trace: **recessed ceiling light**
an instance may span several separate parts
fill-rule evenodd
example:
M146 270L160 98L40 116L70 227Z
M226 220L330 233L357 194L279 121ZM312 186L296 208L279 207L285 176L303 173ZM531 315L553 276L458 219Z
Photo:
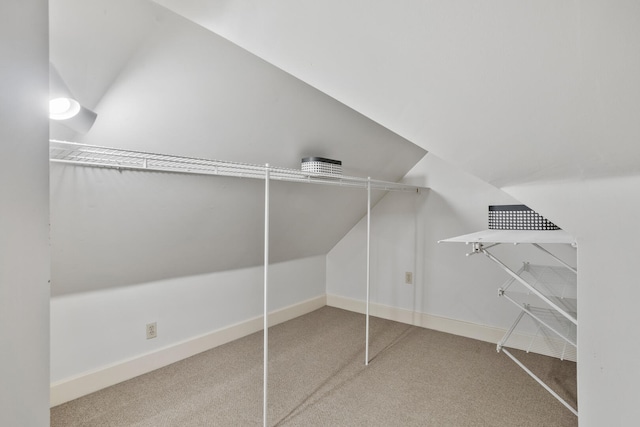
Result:
M66 120L75 116L80 112L80 104L75 100L71 98L63 98L50 99L50 118L54 120Z

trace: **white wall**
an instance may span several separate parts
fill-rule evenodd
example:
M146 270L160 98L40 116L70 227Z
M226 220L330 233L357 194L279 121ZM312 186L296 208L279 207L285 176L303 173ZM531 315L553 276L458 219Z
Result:
M637 322L636 288L626 288L621 298L614 298L609 283L638 283L633 260L627 260L636 234L638 187L630 185L640 174L640 108L639 2L626 0L534 1L412 1L399 8L396 2L379 1L364 10L360 3L279 0L262 5L233 2L212 4L202 0L156 0L257 54L430 151L497 186L510 186L504 190L574 234L580 242L580 288L579 375L580 425L588 426L637 424L639 408L626 384L640 383L637 360L637 340L621 339L614 331L625 331ZM624 213L597 205L606 199ZM629 176L618 181L603 179L608 176ZM564 178L574 180L570 184L554 182ZM610 223L621 231L611 234Z
M419 195L389 193L373 208L371 226L372 302L412 312L506 330L516 317L517 309L497 295L497 289L510 277L482 255L466 257L471 248L463 244L453 243L436 243L441 239L486 229L488 204L515 204L519 202L496 188L448 164L432 154L429 154L408 173L404 181L420 185L427 185L430 189ZM332 249L327 257L327 294L360 300L365 300L366 224L364 219ZM554 265L554 261L536 249L523 245L518 246L504 245L491 250L513 269L518 269L524 261ZM576 251L568 245L549 245L550 249L572 264L576 265ZM404 284L406 271L414 272L414 285Z
M47 0L26 0L18 2L3 2L0 14L0 139L2 150L0 157L0 425L9 426L42 427L49 424L48 402L49 398L48 378L49 374L49 282L48 209L48 45Z
M425 151L333 99L209 31L146 0L91 1L65 0L52 2L52 56L73 92L94 99L100 94L95 125L79 142L170 154L298 168L302 157L316 155L342 160L346 174L398 181ZM53 295L254 266L262 263L260 243L262 222L263 184L257 180L104 170L53 165L51 182L52 254ZM354 197L364 197L364 192L333 187L276 182L272 183L273 261L281 261L324 254L353 226L364 212L365 203L354 202ZM108 58L114 61L106 70L97 71ZM322 207L331 204L333 216L325 215Z
M243 268L263 263L264 180L163 173L125 171L51 164L52 295L59 295L155 281L166 279ZM366 207L366 195L362 190L274 181L271 185L271 260L275 262L324 254L357 222ZM331 216L322 212L329 201L333 207Z
M120 365L258 316L261 311L261 269L262 259L264 181L256 180L52 165L51 176L52 301L51 305L52 379L55 390ZM333 99L196 24L144 0L95 1L65 0L52 3L51 55L72 90L99 113L95 124L80 142L165 153L299 168L301 156L320 155L343 160L345 173L366 176L373 170L379 179L397 180L426 152ZM271 257L274 267L272 310L325 295L325 253L358 221L365 209L365 192L347 188L275 182L271 183ZM144 325L157 320L159 338L146 341ZM104 71L99 65L113 58Z
M245 322L263 314L263 270L260 266L209 274L179 278L51 298L51 383L60 383L192 340L214 331ZM270 265L269 311L274 311L325 295L325 255ZM158 338L146 340L145 324L157 321Z
M636 327L640 322L640 311L637 307L640 294L637 265L640 209L640 177L625 177L550 183L506 188L509 192L531 201L569 226L578 239L579 251L578 265L579 271L578 302L579 319L578 338L578 386L581 424L592 426L611 425L634 425L640 417L640 408L637 403L637 385L640 380L640 341L637 337Z

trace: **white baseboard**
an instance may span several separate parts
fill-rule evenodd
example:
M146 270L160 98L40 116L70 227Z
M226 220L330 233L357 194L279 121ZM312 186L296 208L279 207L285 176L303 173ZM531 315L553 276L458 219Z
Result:
M50 384L50 403L51 407L67 402L91 393L163 367L202 352L262 330L263 317L259 316L164 348L69 378ZM373 316L496 344L505 335L506 329L497 328L378 304L370 303L370 314ZM366 308L364 301L329 294L317 297L269 313L269 326L273 326L311 312L326 305L358 313L364 313ZM526 350L531 336L513 334L509 342L513 348ZM538 347L534 352L553 356L553 351Z
M263 329L263 316L259 316L237 324L177 343L159 350L115 363L111 365L51 384L50 389L50 406L52 407L72 400L149 372L194 355L259 331ZM269 313L269 326L273 326L313 311L326 305L326 296L322 295Z
M487 326L464 321L421 313L375 303L370 303L370 315L385 319L426 328L495 344L499 342L508 330L505 329ZM528 349L532 337L528 335L513 333L509 340L509 347L521 350L528 351L549 356L556 357L556 353L551 347L538 345L535 349ZM365 313L366 309L365 301L334 295L327 294L326 299L328 306L334 307L358 313ZM575 361L575 351L564 358Z

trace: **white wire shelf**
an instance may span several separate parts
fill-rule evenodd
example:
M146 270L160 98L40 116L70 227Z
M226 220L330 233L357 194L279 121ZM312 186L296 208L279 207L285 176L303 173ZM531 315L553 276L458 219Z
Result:
M574 318L577 311L577 275L567 268L556 266L529 264L525 262L521 268L517 271L517 275L526 281L530 287L534 289L546 297L566 313L571 313ZM516 301L521 305L538 299L533 293L531 289L524 286L512 276L500 289L500 294Z
M327 175L308 173L300 170L253 164L178 156L97 146L57 140L50 140L50 161L56 163L108 168L208 175L261 179L265 179L267 168L271 180L342 186L366 189L370 182L371 189L378 190L412 192L420 192L424 187L413 186L404 184L363 178L338 175Z
M577 248L576 239L562 230L487 230L442 240L439 242L459 242L473 245L473 250L468 256L482 253L511 277L499 290L499 294L519 308L519 314L508 331L497 345L497 350L510 358L531 377L574 414L578 417L578 411L507 349L512 348L550 356L564 360L577 361L577 269L544 248L540 244L568 244ZM504 243L515 244L530 244L555 260L560 266L537 265L526 263L517 271L513 270L487 249ZM545 308L536 307L542 303L546 304Z
M485 230L477 232L449 238L438 241L441 242L446 242L463 243L467 244L474 243L488 244L493 243L518 244L568 244L575 245L575 238L563 230Z
M498 348L505 347L515 348L527 351L550 356L565 360L577 361L577 326L552 309L529 306L522 306L523 310L509 330L498 344ZM531 333L532 329L536 332Z

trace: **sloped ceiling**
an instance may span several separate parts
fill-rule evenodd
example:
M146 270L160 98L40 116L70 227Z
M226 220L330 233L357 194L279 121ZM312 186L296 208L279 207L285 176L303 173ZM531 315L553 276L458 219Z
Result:
M99 114L94 127L85 135L71 135L60 126L51 128L52 138L70 138L85 143L180 155L299 168L301 156L316 155L343 160L345 174L397 181L425 154L424 150L333 99L204 28L148 1L56 0L51 2L51 59L78 99ZM129 172L58 165L51 165L51 197L52 291L56 295L251 266L262 264L263 240L263 181L156 173ZM360 191L313 185L272 183L271 260L275 262L327 253L366 212L366 194Z
M351 2L300 0L257 1L155 0L159 3L241 46L325 92L413 142L500 188L529 183L640 174L640 82L640 32L640 2L598 0L513 2L508 0L467 1L457 0Z
M548 183L640 175L640 49L640 3L596 0L534 2L442 0L398 2L356 2L289 0L266 2L186 0L126 1L52 0L51 5L51 58L77 96L100 113L95 126L87 136L72 135L86 142L186 155L297 167L301 155L315 154L344 160L346 173L397 181L424 153L410 141L515 196L571 232L579 232L558 206L547 216L544 192L526 190L539 187L554 193L552 200L569 200L562 188ZM95 286L139 281L241 266L216 251L210 257L221 260L215 266L196 261L153 275L151 262ZM66 240L56 228L55 216L73 217L62 207L53 210L54 283L73 283L68 290L87 288L88 272L65 278L59 265L71 261L60 254L79 241ZM314 230L313 244L280 248L279 260L325 252L336 240L319 231L316 214L303 221L292 213L301 230ZM364 211L345 202L335 215L345 219L324 223L331 231L346 230ZM85 244L77 249L79 263L95 264L100 256ZM315 197L305 191L321 207L335 202L333 194ZM91 219L76 218L71 221L95 230L102 228ZM164 183L155 183L144 193L161 198ZM67 171L59 191L73 191ZM167 248L153 262L166 262L171 257ZM53 137L69 135L52 125ZM243 265L259 263L254 252ZM212 205L194 206L194 210L216 210ZM136 242L138 253L149 247ZM228 217L242 218L238 210ZM172 238L161 243L170 248Z

